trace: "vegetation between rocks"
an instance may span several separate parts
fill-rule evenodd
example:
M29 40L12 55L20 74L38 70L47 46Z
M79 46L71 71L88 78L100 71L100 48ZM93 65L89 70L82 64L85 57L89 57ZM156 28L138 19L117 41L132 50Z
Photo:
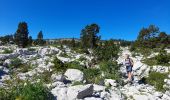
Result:
M45 88L41 82L32 83L30 82L21 82L23 83L19 83L16 85L15 86L13 85L7 88L0 88L0 100L48 100L46 99L50 100L54 100L54 98L50 92L48 88L47 90L46 86Z
M154 72L153 71L149 73L149 77L147 78L146 79L146 83L147 83L154 86L155 87L157 91L165 91L164 87L163 89L164 82L164 78L165 80L168 76L168 73L164 73Z

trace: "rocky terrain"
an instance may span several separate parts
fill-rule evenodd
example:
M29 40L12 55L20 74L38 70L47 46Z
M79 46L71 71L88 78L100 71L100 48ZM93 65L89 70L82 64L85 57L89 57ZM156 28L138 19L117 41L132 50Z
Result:
M77 69L69 68L63 74L54 72L54 65L53 61L56 57L64 63L75 61L78 61L82 65L89 67L89 63L94 57L91 55L85 54L81 54L74 51L65 46L62 49L58 47L49 46L45 47L41 47L19 48L14 45L9 46L0 46L0 87L5 89L8 85L7 80L11 80L15 83L16 80L30 80L34 82L40 81L40 78L35 78L35 76L39 76L43 75L47 71L53 74L49 77L50 81L49 83L44 83L45 86L49 88L51 92L55 99L60 100L170 100L170 91L168 90L161 92L156 90L154 86L144 83L143 78L148 76L150 71L154 71L162 73L166 73L170 72L170 67L164 66L154 66L152 67L142 63L143 56L139 55L134 57L132 57L132 53L128 50L128 47L121 48L122 51L120 52L119 57L116 61L120 64L124 61L124 54L130 54L132 59L134 60L135 64L133 68L134 81L133 84L128 84L126 77L126 70L124 66L121 66L120 70L122 77L123 84L121 84L115 80L111 79L104 79L104 85L92 84L86 84L86 79L83 72ZM17 61L16 59L21 60L24 65L27 64L29 65L28 69L16 68L11 68L12 63ZM170 88L170 73L167 79L164 79L164 87ZM2 53L7 49L13 50L11 53ZM84 84L75 84L80 82ZM83 60L79 60L83 57ZM95 67L99 67L96 64ZM11 72L12 69L12 74Z

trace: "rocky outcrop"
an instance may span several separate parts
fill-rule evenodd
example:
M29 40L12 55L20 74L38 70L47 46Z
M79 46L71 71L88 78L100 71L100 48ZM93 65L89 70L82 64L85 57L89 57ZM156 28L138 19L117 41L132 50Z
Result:
M84 77L84 73L77 69L67 69L67 70L64 75L67 77L65 78L71 81L83 81Z
M65 87L59 87L61 88L57 87L53 89L51 90L53 91L51 91L54 96L56 96L57 100L71 100L82 99L88 96L91 96L93 92L93 86L92 84L89 84L85 85L81 85L71 86L67 88Z
M68 88L67 95L69 97L68 100L73 100L77 98L78 99L82 99L88 96L91 96L93 92L93 85L91 84L87 84L89 85L82 85L72 86Z
M17 53L13 53L9 54L0 54L0 60L3 60L15 58L19 56L19 54Z

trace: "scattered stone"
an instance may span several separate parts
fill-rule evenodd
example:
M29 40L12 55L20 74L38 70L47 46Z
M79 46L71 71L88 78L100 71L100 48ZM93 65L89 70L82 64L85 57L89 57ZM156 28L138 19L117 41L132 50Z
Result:
M111 79L105 79L104 81L106 86L110 86L109 85L116 87L117 85L116 81Z
M93 87L95 92L99 92L104 91L106 87L104 86L93 84Z
M77 69L67 69L67 70L64 75L67 77L65 78L71 81L83 81L84 77L84 73Z
M67 95L69 97L68 100L75 100L77 98L78 99L82 99L88 96L91 96L93 93L93 85L91 84L87 84L89 85L82 85L72 86L68 88Z

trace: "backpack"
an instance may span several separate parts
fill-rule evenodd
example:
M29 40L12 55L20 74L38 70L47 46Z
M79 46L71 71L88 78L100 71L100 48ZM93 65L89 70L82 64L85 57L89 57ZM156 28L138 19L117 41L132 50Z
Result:
M132 66L132 68L134 64L132 59L130 58L126 59L125 59L125 65L128 66ZM128 59L128 62L126 62L127 61Z

